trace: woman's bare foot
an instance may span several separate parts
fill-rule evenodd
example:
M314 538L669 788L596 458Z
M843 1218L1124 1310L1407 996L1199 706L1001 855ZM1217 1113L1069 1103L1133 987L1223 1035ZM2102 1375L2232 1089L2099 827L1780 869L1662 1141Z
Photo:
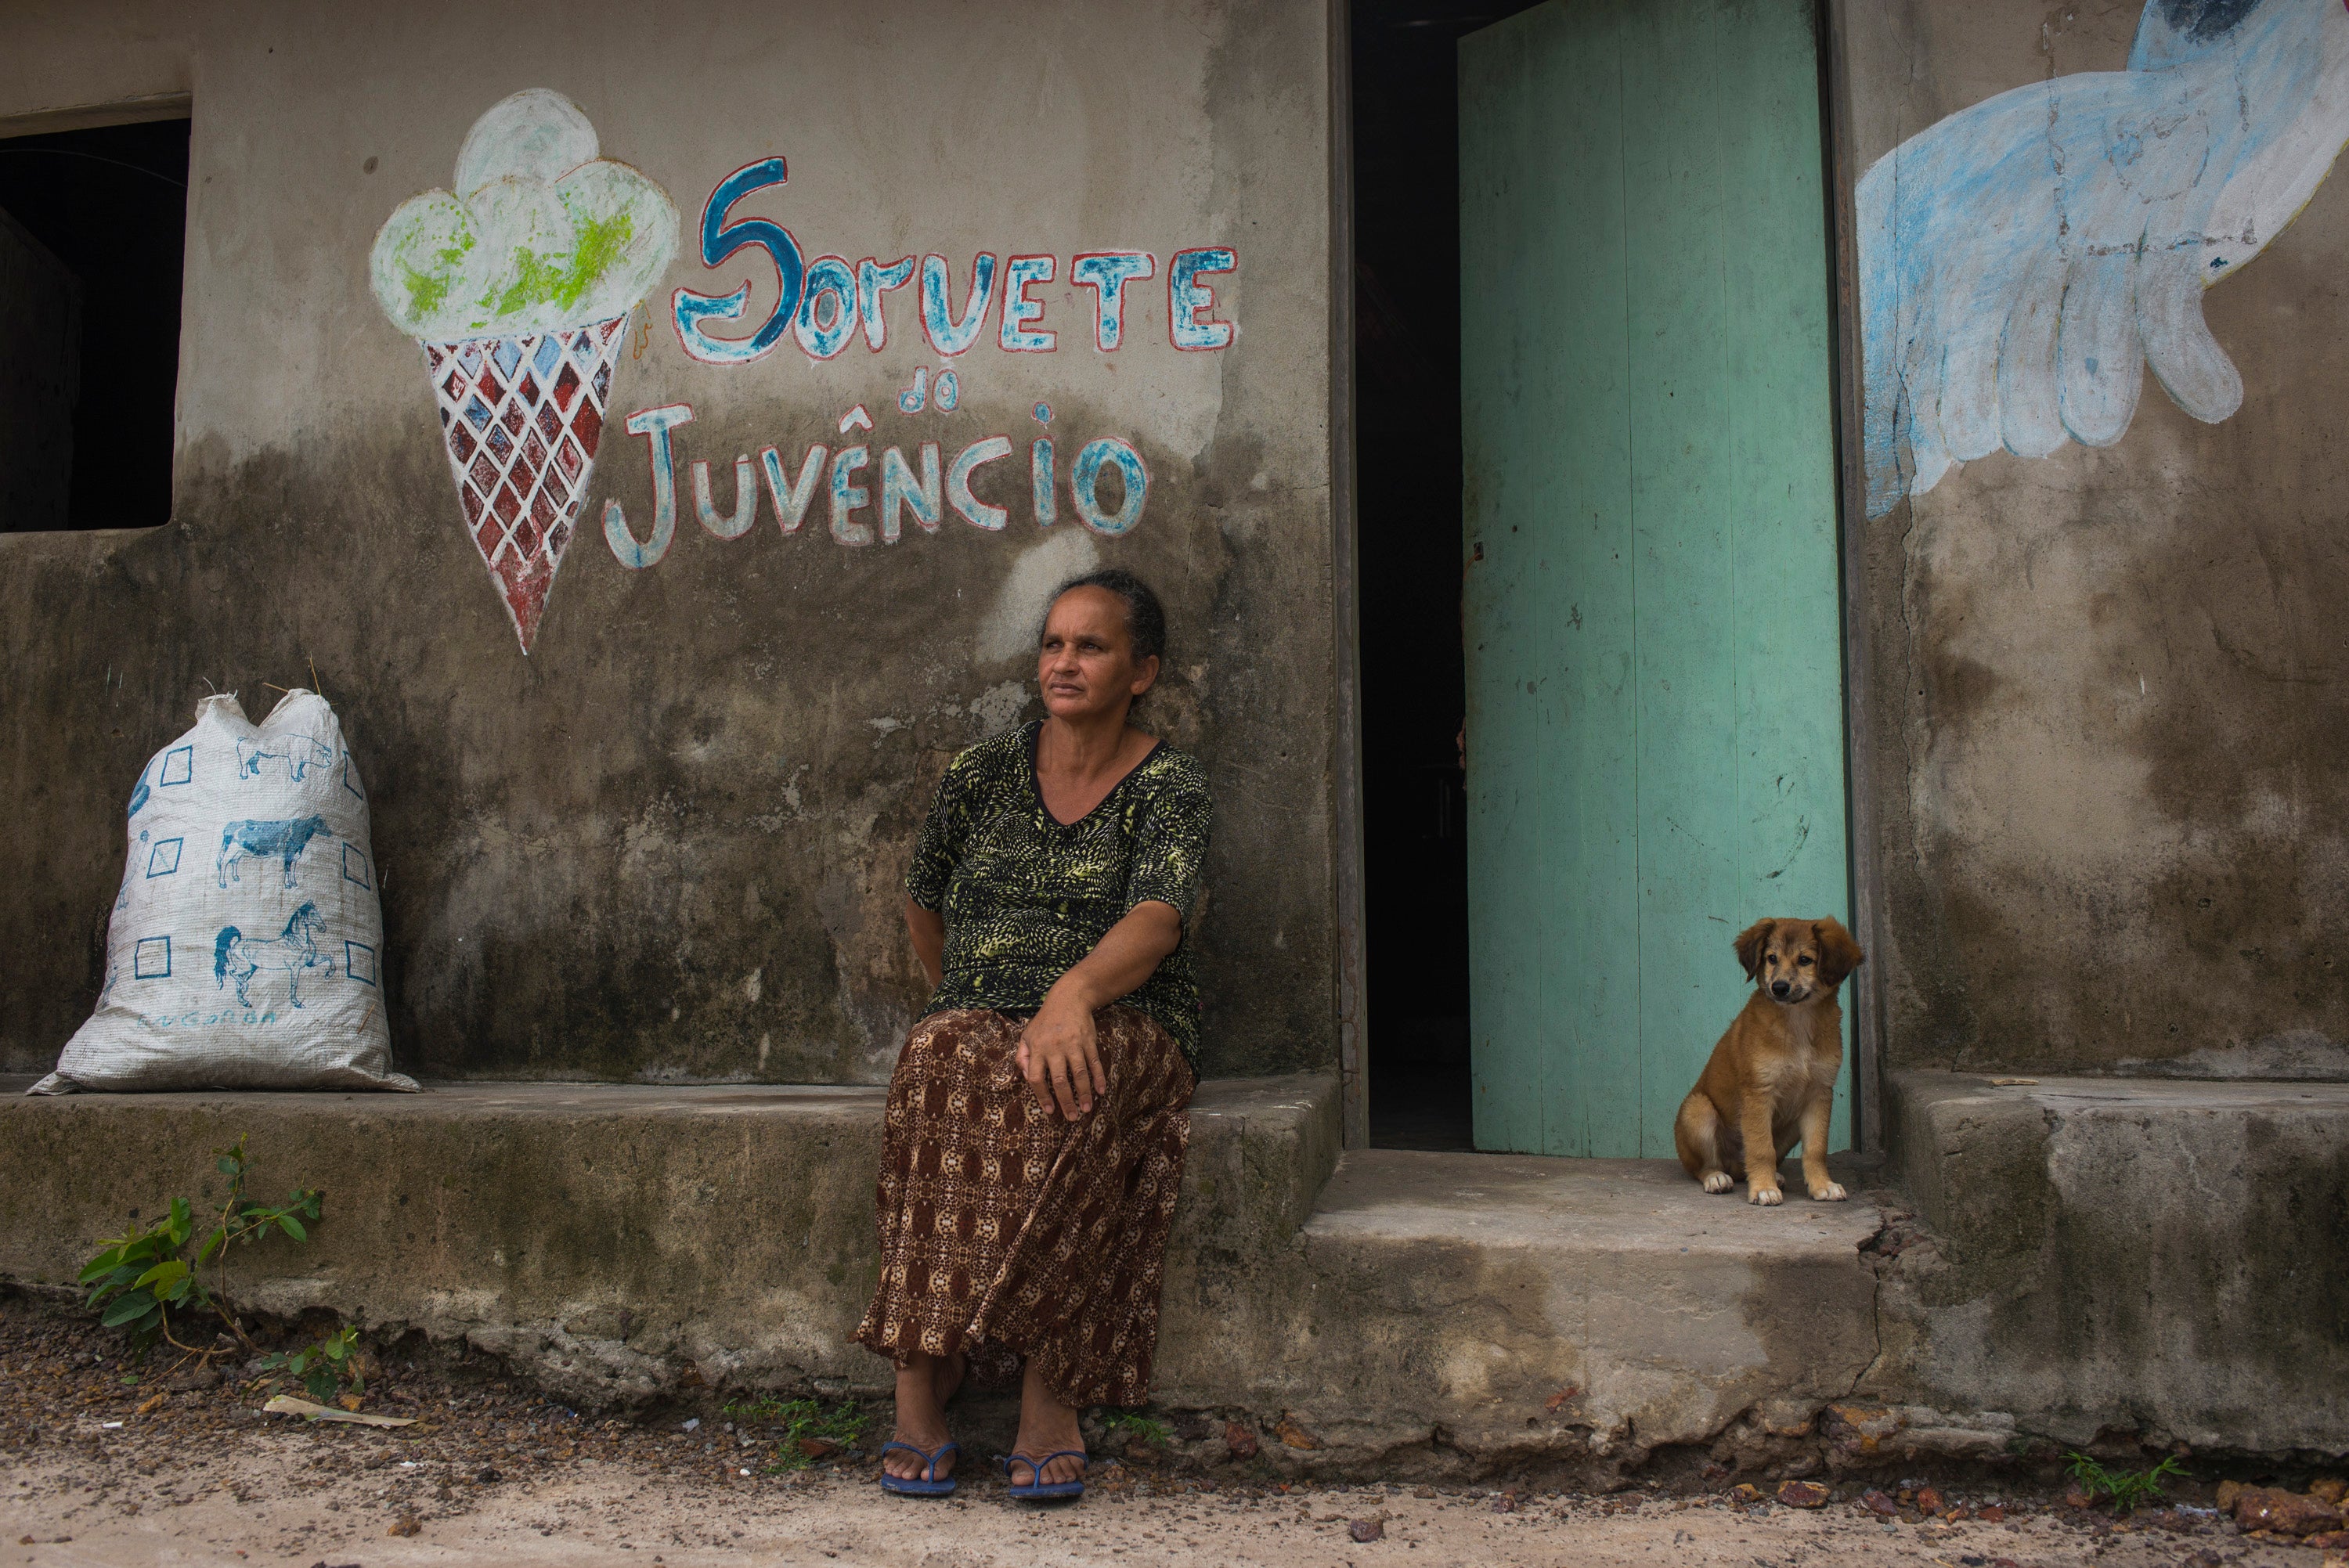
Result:
M1030 1361L1023 1378L1020 1420L1013 1452L1014 1460L1040 1459L1045 1455L1085 1449L1075 1408L1060 1402L1049 1392L1034 1360ZM1027 1465L1015 1465L1012 1478L1015 1484L1026 1485L1030 1480L1050 1485L1084 1479L1085 1464L1076 1458L1060 1458L1043 1465L1040 1473L1030 1477Z
M896 1373L896 1417L893 1441L910 1444L930 1454L950 1439L943 1406L961 1382L967 1358L960 1356L942 1357L916 1352ZM891 1450L883 1457L885 1472L901 1479L946 1480L953 1473L955 1455L941 1456L934 1471L919 1457L902 1449Z

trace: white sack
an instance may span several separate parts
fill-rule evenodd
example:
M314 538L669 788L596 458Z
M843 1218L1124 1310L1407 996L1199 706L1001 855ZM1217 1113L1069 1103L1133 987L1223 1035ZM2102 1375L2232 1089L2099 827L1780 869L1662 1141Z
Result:
M334 711L321 696L296 688L255 728L233 696L211 696L199 704L195 726L150 759L129 801L129 852L109 925L107 977L97 1011L67 1045L56 1069L30 1093L202 1088L418 1088L413 1080L392 1070L381 977L381 923L366 796Z

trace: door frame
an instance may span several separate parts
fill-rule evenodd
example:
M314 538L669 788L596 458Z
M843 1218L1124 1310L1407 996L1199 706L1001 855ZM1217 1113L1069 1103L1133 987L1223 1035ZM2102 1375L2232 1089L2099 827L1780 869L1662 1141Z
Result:
M1821 155L1829 194L1831 315L1836 329L1830 368L1835 417L1845 735L1847 896L1855 934L1877 961L1857 971L1850 993L1855 1058L1852 1140L1862 1152L1883 1150L1882 1078L1886 934L1878 843L1871 717L1860 679L1873 665L1867 614L1865 488L1859 474L1858 337L1853 150L1843 15L1849 0L1815 0L1824 136ZM1335 698L1332 769L1336 975L1332 985L1345 1150L1367 1147L1372 1058L1367 981L1356 461L1351 110L1351 6L1349 0L1327 0L1330 182L1330 346L1329 376Z
M1847 850L1853 930L1872 959L1851 977L1856 1077L1853 1140L1859 1150L1874 1153L1886 1150L1882 1087L1889 958L1877 810L1873 717L1863 682L1874 665L1868 603L1866 486L1862 469L1860 329L1855 199L1858 176L1853 136L1845 15L1849 0L1816 0L1826 167L1837 344L1832 362L1839 483L1847 789Z
M1333 782L1335 1015L1341 1099L1342 1149L1356 1150L1368 1144L1367 967L1359 604L1359 532L1356 511L1353 163L1351 131L1351 5L1349 0L1325 0L1329 39L1329 176L1331 197L1329 284L1329 386L1335 699Z

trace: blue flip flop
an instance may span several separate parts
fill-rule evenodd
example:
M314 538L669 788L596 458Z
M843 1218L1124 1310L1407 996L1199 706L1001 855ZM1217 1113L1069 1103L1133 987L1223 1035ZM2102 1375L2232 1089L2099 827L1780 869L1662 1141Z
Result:
M1087 1485L1082 1479L1048 1484L1041 1480L1042 1469L1059 1458L1074 1457L1082 1464L1087 1462L1087 1455L1081 1450L1061 1450L1035 1460L1017 1453L998 1461L1009 1481L1015 1465L1025 1466L1031 1470L1031 1481L1025 1486L1013 1482L1008 1492L1012 1500L1024 1501L1053 1501L1077 1499L1083 1495Z
M936 1478L937 1464L949 1454L958 1454L958 1445L951 1441L943 1444L933 1453L910 1443L892 1439L880 1450L884 1459L892 1449L904 1449L921 1459L925 1464L925 1475L920 1478L898 1477L884 1471L879 1480L883 1490L895 1494L916 1497L946 1497L955 1492L957 1482L953 1477Z

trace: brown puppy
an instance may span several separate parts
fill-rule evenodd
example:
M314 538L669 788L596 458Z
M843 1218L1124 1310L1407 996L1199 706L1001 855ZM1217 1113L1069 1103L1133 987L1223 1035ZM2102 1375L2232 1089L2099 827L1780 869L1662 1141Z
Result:
M1710 1192L1727 1191L1740 1175L1747 1180L1749 1202L1771 1206L1782 1202L1778 1165L1799 1137L1806 1183L1814 1201L1844 1201L1846 1190L1829 1179L1825 1157L1834 1091L1842 1059L1838 986L1865 960L1863 952L1842 925L1831 917L1817 920L1774 919L1758 922L1737 937L1734 950L1756 990L1725 1033L1675 1119L1675 1143L1683 1167Z

